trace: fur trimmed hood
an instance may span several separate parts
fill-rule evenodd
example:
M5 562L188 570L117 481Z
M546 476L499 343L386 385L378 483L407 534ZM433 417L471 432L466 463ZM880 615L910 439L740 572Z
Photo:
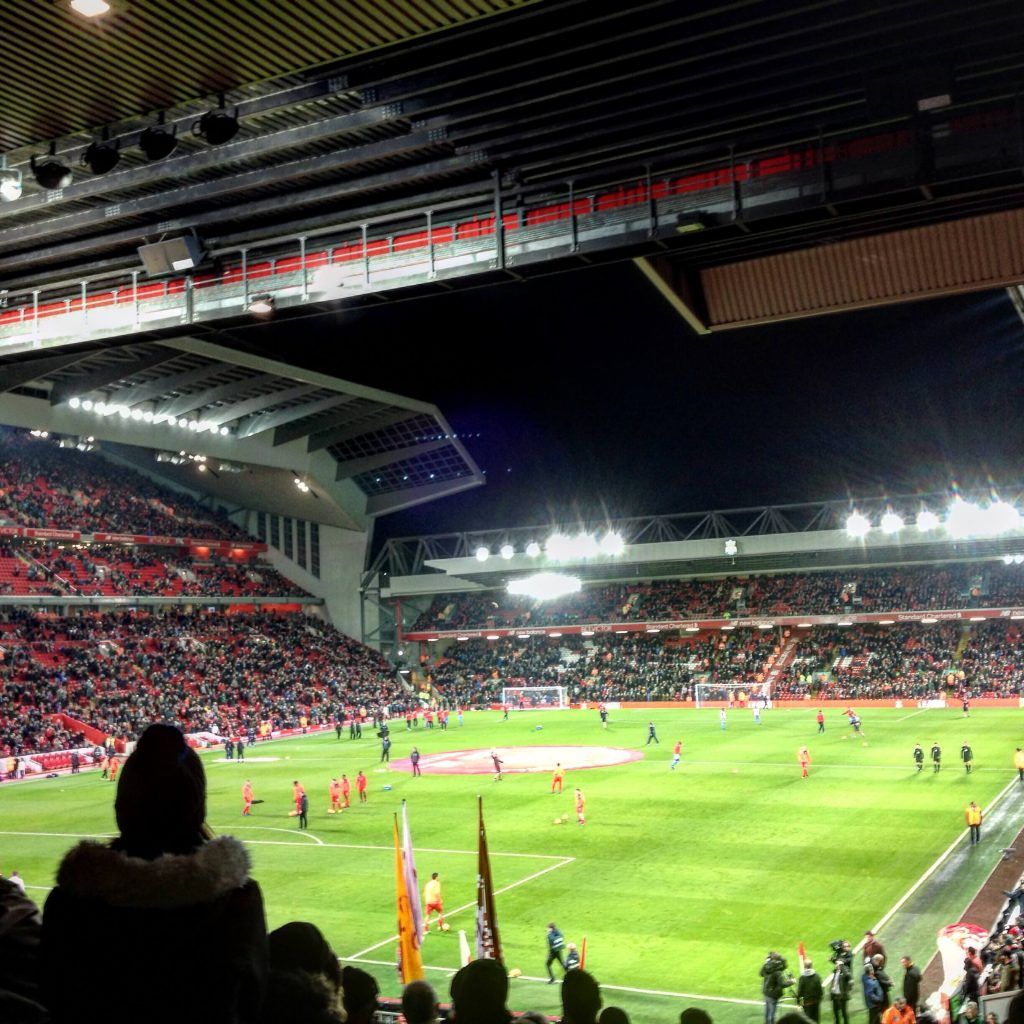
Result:
M58 869L57 884L70 895L80 898L96 900L118 907L165 909L211 902L246 883L249 878L250 858L243 844L232 837L222 836L211 840L189 855L164 855L154 860L131 857L106 845L90 841L82 842L69 851Z

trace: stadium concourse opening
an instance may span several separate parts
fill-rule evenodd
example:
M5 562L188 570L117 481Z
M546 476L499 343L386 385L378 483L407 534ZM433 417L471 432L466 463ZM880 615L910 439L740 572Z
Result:
M492 751L501 762L502 774L552 772L558 765L567 770L603 767L625 764L641 759L643 755L640 751L604 746L576 745L552 745L548 746L521 746L470 749L423 755L419 761L420 769L435 774L494 774ZM392 770L412 771L412 761L408 758L394 760L389 764Z

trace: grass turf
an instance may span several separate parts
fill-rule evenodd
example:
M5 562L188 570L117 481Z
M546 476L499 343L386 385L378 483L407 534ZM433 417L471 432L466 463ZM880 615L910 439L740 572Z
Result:
M388 996L401 990L393 970L395 924L391 817L407 797L420 881L439 871L452 932L425 939L426 973L446 999L448 976L457 965L457 929L472 933L475 902L477 793L483 794L495 887L510 887L496 899L506 965L524 972L513 984L510 1006L558 1012L559 988L544 985L545 924L554 919L572 942L587 936L587 966L605 986L605 1003L622 1005L640 1020L673 1020L686 1005L704 1005L719 1023L760 1018L758 969L768 949L780 949L796 972L796 944L803 941L824 977L829 940L845 937L857 943L961 834L968 800L985 807L1010 783L1009 800L1019 800L1011 763L1020 728L1020 710L976 708L968 721L955 709L865 710L862 738L854 737L841 713L829 710L825 734L817 735L813 710L772 710L758 727L748 711L732 710L724 733L715 710L612 712L609 730L602 731L595 712L537 712L467 715L464 728L407 731L401 720L393 730L392 758L403 757L415 741L422 753L499 745L603 744L644 749L645 758L632 764L567 773L565 794L551 795L548 773L464 776L379 772L379 742L367 731L359 742L329 734L257 745L245 765L222 762L220 753L205 755L209 785L208 820L215 829L248 840L272 928L295 918L315 921L341 957L366 960ZM113 833L113 785L89 774L0 787L0 871L18 868L41 903L60 858L77 836ZM908 951L922 966L934 951L935 930L957 919L1016 830L1009 821L999 830L984 827L982 844L971 850L963 839L937 885L916 894L913 911L896 915L880 933L893 957ZM362 768L370 779L368 804L328 816L328 780ZM310 796L310 829L301 834L289 814L293 778L300 778ZM914 772L910 748L919 740L927 751L934 739L945 751L942 772ZM239 789L247 777L264 803L243 820ZM571 794L576 784L587 794L587 825L577 828ZM812 754L811 778L801 779L796 752L806 742ZM975 750L975 772L967 777L958 756L965 739ZM683 739L683 761L675 772L669 770L672 743ZM656 722L662 744L644 746L649 718Z

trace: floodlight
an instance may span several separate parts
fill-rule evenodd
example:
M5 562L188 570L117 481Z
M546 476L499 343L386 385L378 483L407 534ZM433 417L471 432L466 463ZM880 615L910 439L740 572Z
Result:
M503 559L508 560L514 556L514 547L510 544L506 543L501 546L500 550L500 554Z
M880 526L883 533L890 535L896 534L903 528L904 524L902 517L897 513L890 509L883 514L880 522Z
M73 173L71 167L61 161L56 155L56 143L51 143L49 153L41 158L34 155L30 158L30 164L35 178L40 187L49 191L61 189L70 185L73 179Z
M78 409L81 404L81 400L76 396L69 399L69 406L73 409Z
M1013 555L1014 564L1019 565L1024 564L1024 555L1020 554Z
M596 538L592 534L580 533L571 539L571 549L575 557L583 559L590 558L596 556L600 550Z
M989 531L994 534L1012 531L1020 526L1020 514L1014 506L1000 499L996 499L988 508L985 514L988 524Z
M565 560L572 557L572 544L571 540L567 535L559 533L554 533L546 541L545 547L548 557L557 560Z
M224 108L222 97L220 107L209 110L193 126L193 133L204 138L210 145L221 145L231 140L237 133L239 128L237 107L234 116Z
M274 297L269 294L259 294L251 297L247 306L247 310L252 313L259 315L266 315L272 313L275 306Z
M490 555L489 549L485 546L479 546L475 552L475 557L479 562L483 562L487 561Z
M620 533L616 531L609 531L603 537L600 543L600 549L603 554L612 557L621 555L624 551L624 541Z
M83 154L80 161L82 165L88 167L93 174L101 175L113 170L120 160L119 145L117 140L110 141L105 130L103 140L92 142Z
M1011 554L1004 554L1002 557L1003 564L1008 566L1014 564L1014 556Z
M105 0L71 0L70 5L71 9L83 16L88 17L98 17L110 11L110 4Z
M150 162L166 158L173 152L177 145L176 132L176 126L165 127L165 116L162 111L158 116L157 124L146 128L139 137L139 147Z
M0 201L9 202L15 201L21 197L23 189L22 172L17 170L1 167L0 172Z
M870 521L865 515L855 510L848 515L846 520L845 527L848 536L853 539L861 539L865 537L872 527Z
M526 555L531 558L540 556L541 548L538 542L532 541L527 544L525 551Z
M940 520L937 514L926 508L922 508L917 517L916 522L917 529L922 532L928 532L937 528L940 524Z
M978 506L956 497L950 507L946 521L946 528L951 537L955 539L963 539L976 534L984 533L986 524L984 514Z
M530 577L513 580L508 583L507 589L510 594L530 596L538 600L548 600L574 593L578 593L582 588L581 580L577 577L558 573L545 572L536 574Z

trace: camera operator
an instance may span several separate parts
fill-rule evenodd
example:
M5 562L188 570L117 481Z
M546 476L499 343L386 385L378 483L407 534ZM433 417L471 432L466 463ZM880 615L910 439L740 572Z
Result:
M793 979L786 974L786 961L777 951L771 951L767 956L760 970L760 975L762 979L762 990L765 1000L765 1024L774 1024L777 1006L787 987L794 984Z
M827 981L827 985L832 1004L834 1020L835 1024L849 1024L847 1003L850 997L853 981L851 968L852 954L849 942L837 940L830 944L833 953L829 958L834 967L833 973Z

